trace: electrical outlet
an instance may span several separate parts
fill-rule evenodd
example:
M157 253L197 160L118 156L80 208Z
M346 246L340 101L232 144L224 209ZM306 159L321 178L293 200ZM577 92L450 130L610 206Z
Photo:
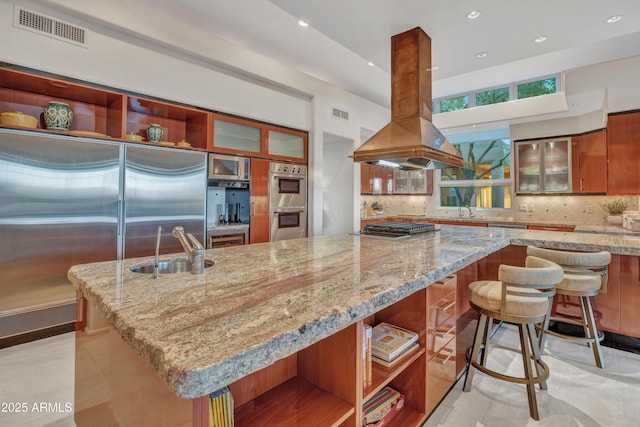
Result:
M591 205L587 205L589 206L586 206L585 212L591 214L593 213L593 206Z
M519 207L519 211L522 212L526 212L527 210L527 206L524 204L520 204Z

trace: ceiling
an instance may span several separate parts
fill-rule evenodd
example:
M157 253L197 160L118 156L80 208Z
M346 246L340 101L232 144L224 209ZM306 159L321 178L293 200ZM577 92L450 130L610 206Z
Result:
M177 0L161 4L163 10L204 30L258 52L377 103L388 107L390 98L389 69L391 36L420 25L432 39L432 64L440 67L432 73L434 97L442 96L555 73L591 64L640 54L640 0L459 0L453 1L431 0L245 0L240 3L221 0ZM607 23L607 18L620 14L623 18L615 23ZM310 23L308 28L299 27L295 22L300 18ZM473 9L481 13L475 20L466 17ZM533 42L540 35L548 39L541 43ZM134 0L138 2L158 4L155 0ZM480 51L488 54L482 58L475 57Z
M434 98L549 75L601 62L640 55L640 0L346 0L185 0L117 0L112 3L71 0L33 0L42 4L55 4L80 14L82 9L118 6L120 21L126 22L130 14L147 15L152 11L154 22L145 23L162 30L162 37L173 37L181 43L189 44L190 28L194 37L220 38L341 88L385 107L390 107L390 37L420 25L432 38L432 63L439 68L432 73ZM476 19L468 19L467 14L475 9L481 13ZM607 18L622 15L618 22L607 24ZM310 25L304 28L296 24L300 17ZM533 42L539 35L548 37L543 43ZM477 58L479 52L487 52L486 56ZM237 49L237 56L243 55L242 49ZM603 105L601 96L595 105Z

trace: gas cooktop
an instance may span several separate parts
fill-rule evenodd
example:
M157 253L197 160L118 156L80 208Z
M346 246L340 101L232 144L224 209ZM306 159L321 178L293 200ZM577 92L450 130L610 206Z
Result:
M388 222L387 223L371 224L366 225L360 234L366 236L373 236L395 238L406 238L425 233L440 230L435 224L427 223Z

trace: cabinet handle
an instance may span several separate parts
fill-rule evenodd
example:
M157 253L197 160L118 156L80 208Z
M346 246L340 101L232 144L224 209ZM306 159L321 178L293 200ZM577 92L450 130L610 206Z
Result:
M252 210L252 214L250 215L255 216L256 216L256 204L255 202L251 202Z
M447 305L443 306L436 306L436 308L437 310L446 311L455 306L456 301L455 300L450 302Z
M584 185L583 187L584 178L580 178L580 190L583 191L584 191Z

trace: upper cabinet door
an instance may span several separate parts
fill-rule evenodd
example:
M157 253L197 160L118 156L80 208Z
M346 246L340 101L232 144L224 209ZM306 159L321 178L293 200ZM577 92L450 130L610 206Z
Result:
M517 175L517 193L566 193L571 191L571 138L555 138L551 139L527 142L519 142L515 144Z
M240 153L260 153L261 149L261 128L254 127L230 121L214 119L214 133L213 144L214 150L224 151L229 150Z
M638 160L640 157L640 113L631 113L627 114L613 115L608 117L607 132L607 149L608 167L607 194L613 195L640 194L640 169L638 166Z
M603 130L571 138L572 139L571 149L572 163L572 172L573 192L583 194L604 194L607 190L607 159L606 132Z
M267 153L270 157L285 157L300 160L306 160L307 146L306 135L304 135L299 132L292 132L268 130Z
M544 150L543 154L544 158L542 175L543 181L543 188L544 192L567 192L571 191L570 149L570 138L560 138L544 142Z

